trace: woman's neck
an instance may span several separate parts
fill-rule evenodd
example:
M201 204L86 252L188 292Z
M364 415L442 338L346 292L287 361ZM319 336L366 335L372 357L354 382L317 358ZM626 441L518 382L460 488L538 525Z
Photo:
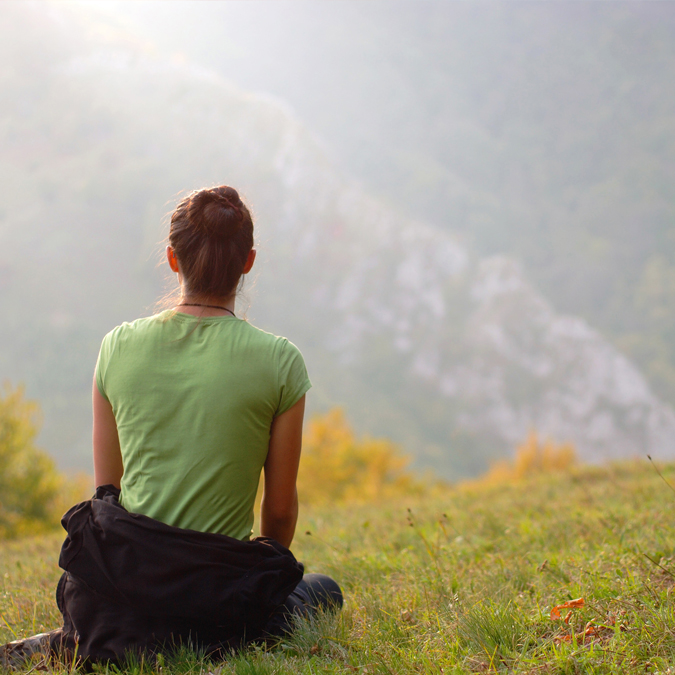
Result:
M176 306L176 310L186 314L205 317L212 316L234 315L235 305L235 295L225 298L193 296L189 294L183 294Z

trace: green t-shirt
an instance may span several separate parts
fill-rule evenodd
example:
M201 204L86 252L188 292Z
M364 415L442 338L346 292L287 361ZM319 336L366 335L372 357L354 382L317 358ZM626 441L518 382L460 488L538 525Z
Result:
M260 474L267 455L272 419L292 407L311 386L301 353L290 341L265 332L233 316L199 318L170 311L120 325L104 337L95 371L99 392L111 403L118 429L124 472L121 484L121 502L129 512L144 514L173 526L207 532L222 533L242 540L250 538L253 522L253 507Z

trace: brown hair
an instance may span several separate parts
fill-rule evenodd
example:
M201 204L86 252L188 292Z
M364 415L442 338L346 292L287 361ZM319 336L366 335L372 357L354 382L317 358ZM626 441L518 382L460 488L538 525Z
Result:
M176 255L187 293L195 297L228 297L234 293L253 244L253 224L250 212L233 187L219 186L195 191L181 200L172 214L168 240Z

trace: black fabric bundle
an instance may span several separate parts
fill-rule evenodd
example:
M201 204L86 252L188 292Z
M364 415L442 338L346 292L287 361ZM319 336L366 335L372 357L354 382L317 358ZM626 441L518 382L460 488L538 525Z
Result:
M119 490L111 486L98 487L93 499L74 506L63 516L62 523L68 534L61 550L59 565L66 571L57 590L57 601L64 618L64 626L52 639L52 650L76 653L79 660L119 660L127 652L153 652L184 644L209 651L231 648L261 637L269 617L284 601L302 578L303 568L290 551L272 539L262 537L246 542L218 534L200 532L172 527L145 516L127 512L119 503Z

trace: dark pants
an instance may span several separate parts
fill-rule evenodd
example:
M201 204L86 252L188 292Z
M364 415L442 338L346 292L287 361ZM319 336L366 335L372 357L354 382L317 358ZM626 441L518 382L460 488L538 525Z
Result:
M339 586L333 579L326 575L315 573L305 574L296 588L277 611L272 615L265 628L265 632L268 637L280 637L290 634L294 630L295 624L294 617L301 617L316 616L319 612L338 611L343 607L343 595Z

